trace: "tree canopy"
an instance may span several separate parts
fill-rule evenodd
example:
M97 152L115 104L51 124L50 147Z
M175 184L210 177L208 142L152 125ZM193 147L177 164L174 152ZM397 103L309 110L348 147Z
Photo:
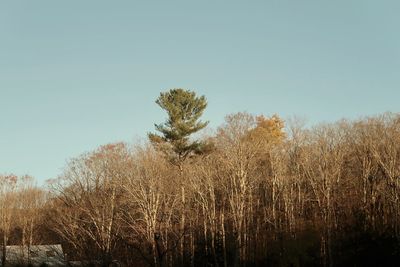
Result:
M155 128L160 134L149 133L148 136L151 142L156 149L161 151L166 154L169 160L174 164L179 165L189 156L195 154L200 154L205 151L207 146L206 142L195 140L191 140L190 136L204 128L208 125L208 121L204 122L199 120L208 104L205 96L197 96L195 92L188 90L177 88L179 89L172 89L166 92L162 92L156 101L156 102L161 108L167 112L168 117L165 123L155 124Z

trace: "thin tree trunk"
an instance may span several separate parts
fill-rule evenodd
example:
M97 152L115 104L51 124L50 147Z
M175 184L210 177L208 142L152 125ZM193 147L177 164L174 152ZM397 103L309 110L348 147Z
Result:
M224 267L227 267L228 265L227 261L226 244L226 239L225 228L224 213L222 210L221 215L221 225L222 239L223 253Z
M181 226L181 231L182 237L180 241L180 254L182 266L186 265L185 264L184 250L185 236L185 207L185 189L183 185L181 188L181 193L182 209Z

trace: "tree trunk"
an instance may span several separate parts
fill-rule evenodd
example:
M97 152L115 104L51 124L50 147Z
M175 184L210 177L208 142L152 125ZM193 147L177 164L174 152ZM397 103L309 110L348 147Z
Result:
M7 250L6 252L7 248L6 250L7 244L7 238L5 230L2 231L4 231L3 236L3 244L2 251L3 249L2 258L2 267L5 267L6 263L6 256Z
M185 189L183 185L181 188L181 194L182 200L181 198L182 203L182 207L181 226L181 231L182 237L180 241L180 254L182 266L185 266L184 248L185 238L185 205Z
M223 253L224 267L227 267L227 261L226 244L226 237L225 233L224 218L224 213L222 210L221 217L221 227L222 237Z

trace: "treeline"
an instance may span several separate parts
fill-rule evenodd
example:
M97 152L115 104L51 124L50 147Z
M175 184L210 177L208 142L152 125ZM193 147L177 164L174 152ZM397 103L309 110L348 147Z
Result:
M174 149L178 156L173 159L155 144L129 145L121 143L106 145L70 161L62 175L51 184L52 191L48 193L27 183L26 176L20 184L14 176L1 176L0 207L2 244L21 244L26 246L38 243L61 242L70 259L106 266L113 262L125 266L396 266L400 259L400 115L391 113L352 121L344 121L307 128L295 121L286 124L277 116L268 117L237 113L226 117L225 123L211 135L195 143L207 149L195 149L185 155Z

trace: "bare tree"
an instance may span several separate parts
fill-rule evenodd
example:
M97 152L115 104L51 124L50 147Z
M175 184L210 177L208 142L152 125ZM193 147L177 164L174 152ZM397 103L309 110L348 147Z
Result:
M13 225L13 221L15 202L16 199L15 194L16 186L17 188L18 177L14 175L2 175L0 178L0 228L2 232L2 266L4 267L6 264L6 251L7 253L6 247L8 243L9 236Z
M165 257L176 239L171 234L173 231L173 220L175 215L176 193L171 185L174 183L172 176L167 175L172 171L167 162L150 148L143 149L138 148L135 157L136 160L129 177L123 185L124 192L126 193L125 204L124 220L131 233L128 237L133 242L145 242L137 244L142 250L142 254L147 255L144 243L149 245L151 253L152 262L154 266L163 266L165 262Z
M45 191L37 187L34 183L34 178L27 175L20 178L20 181L17 189L16 196L16 211L15 209L16 217L15 221L16 221L22 232L21 239L22 250L25 254L25 251L29 251L30 247L39 241L34 239L40 219L42 215L42 211L44 206L46 202L46 195ZM24 255L24 260L27 260L27 264L31 263L30 262L30 254Z
M126 147L123 143L104 146L94 152L71 161L68 168L64 173L58 186L56 203L59 205L56 210L55 222L57 226L55 229L61 236L77 249L81 249L90 253L88 250L92 245L95 249L94 253L99 253L99 260L106 264L110 263L113 259L113 251L116 245L118 234L120 230L121 210L121 199L122 193L120 183L126 179L126 166L130 164L130 157Z

